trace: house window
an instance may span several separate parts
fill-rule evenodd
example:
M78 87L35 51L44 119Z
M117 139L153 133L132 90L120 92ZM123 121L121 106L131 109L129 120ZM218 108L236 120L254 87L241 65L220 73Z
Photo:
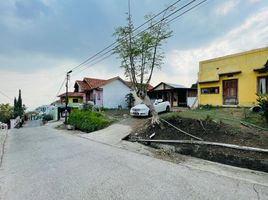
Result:
M73 99L73 103L78 103L78 99Z
M260 94L264 94L268 93L268 83L267 79L268 77L258 77L257 82L258 80L257 89L257 93Z
M218 94L219 92L219 87L212 87L208 88L201 88L201 94Z

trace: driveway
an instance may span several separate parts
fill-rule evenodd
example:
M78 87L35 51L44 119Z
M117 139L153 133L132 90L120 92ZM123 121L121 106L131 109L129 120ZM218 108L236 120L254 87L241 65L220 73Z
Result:
M12 130L9 134L6 142L5 151L0 173L1 200L19 200L23 199L28 200L53 200L64 199L68 200L89 199L204 199L268 199L268 176L264 173L252 173L255 177L254 181L240 179L228 177L178 164L175 164L140 154L128 151L120 148L68 134L64 131L56 130L48 126L25 128Z

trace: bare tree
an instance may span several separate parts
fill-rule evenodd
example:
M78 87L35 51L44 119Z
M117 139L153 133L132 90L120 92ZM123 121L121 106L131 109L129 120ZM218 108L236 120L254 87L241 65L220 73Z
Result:
M121 67L124 69L126 78L129 78L132 83L133 88L137 95L150 110L152 117L152 124L159 124L160 122L159 117L152 102L147 94L148 88L155 68L160 68L162 61L164 57L164 54L161 48L163 44L167 38L171 37L172 33L169 28L168 24L165 17L166 12L162 18L158 21L153 20L152 16L148 15L144 17L148 22L148 27L144 30L139 33L135 34L135 30L130 13L127 19L128 23L127 25L116 28L114 35L117 39L118 44L114 51L118 56L121 60Z

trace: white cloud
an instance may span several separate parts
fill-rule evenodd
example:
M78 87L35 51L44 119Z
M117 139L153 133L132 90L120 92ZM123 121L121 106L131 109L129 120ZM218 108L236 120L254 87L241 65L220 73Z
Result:
M167 53L166 61L161 71L157 70L153 77L152 84L156 84L162 81L177 83L189 86L197 80L197 77L199 61L229 54L261 47L268 46L268 7L256 12L257 14L252 16L239 26L228 33L224 36L213 41L205 46L185 50L179 49L175 49ZM4 92L12 98L18 95L18 91L21 87L23 101L27 106L34 107L44 104L50 103L54 98L65 75L65 73L70 66L75 66L81 62L78 61L35 53L30 55L17 54L21 56L14 56L6 57L0 56L1 67L5 67L5 69L0 69L0 90ZM70 90L72 90L74 81L81 79L86 76L100 78L108 78L119 75L123 78L123 70L118 67L117 70L111 69L111 63L107 64L99 64L76 75L75 72L71 74L71 79ZM23 72L15 72L11 69L18 66L18 62L23 68L31 62L31 66L38 66L36 70L28 72L21 70ZM0 103L7 102L7 98L0 95ZM13 103L11 99L10 103Z
M216 10L216 12L222 15L227 15L229 13L239 4L240 0L228 0L230 1L225 1L224 3L219 5L219 6Z
M251 3L257 3L262 1L264 0L247 0Z
M7 95L12 99L16 96L18 96L18 90L21 89L22 93L23 103L27 106L33 107L44 104L51 103L56 93L61 81L63 80L66 70L66 66L72 66L77 63L73 61L65 59L58 59L53 57L37 55L38 54L31 54L31 57L22 56L20 57L10 57L0 58L1 67L5 66L5 68L0 70L0 88ZM31 69L35 69L32 67L35 65L42 68L37 68L36 70L32 70L24 71L23 64L21 64L21 72L12 70L12 67L15 66L19 67L18 63L24 63L24 65L31 64ZM7 101L8 99L0 95L0 103L7 102L13 104L13 100Z
M76 66L80 63L75 61L67 59L60 58L60 59L52 57L41 55L35 54L31 54L31 57L22 56L22 58L15 58L16 60L5 58L5 59L0 57L0 63L13 66L17 63L31 63L31 66L38 65L37 69L29 71L22 72L14 71L8 67L4 69L0 69L0 91L4 92L8 96L12 99L8 99L0 93L0 103L9 102L7 103L13 104L13 98L18 95L18 90L21 89L23 102L28 108L29 106L32 110L38 106L52 103L55 98L60 86L64 79L67 71L70 69L70 66ZM75 89L73 87L75 80L81 80L85 77L105 78L109 78L120 75L123 79L123 73L118 73L118 71L124 71L119 69L117 70L111 70L110 66L101 63L90 67L82 67L76 70L71 73L70 80L69 91L73 91ZM65 92L65 86L64 84L60 92L61 93ZM86 69L82 71L81 69Z
M190 49L184 50L176 49L172 51L167 54L167 61L166 65L171 67L169 72L159 72L155 73L153 83L157 84L156 83L160 81L172 82L182 84L189 86L197 80L197 75L199 67L199 62L203 60L209 59L252 49L257 48L268 46L268 8L264 8L255 15L246 20L242 25L234 29L228 33L224 36L213 41L206 46Z

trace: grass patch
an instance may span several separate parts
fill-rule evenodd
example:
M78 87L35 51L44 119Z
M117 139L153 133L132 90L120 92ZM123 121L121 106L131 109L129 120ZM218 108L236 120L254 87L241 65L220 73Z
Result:
M179 117L197 119L205 120L209 119L213 120L217 122L223 122L227 124L229 124L236 127L240 127L241 125L240 121L245 121L261 127L268 128L268 124L265 121L264 117L257 113L255 113L251 112L248 108L219 108L199 109L200 108L193 110L187 110L182 112L168 113L160 116L167 119Z
M249 112L244 116L246 117L242 120L244 121L251 124L261 127L268 129L268 123L266 121L264 116L260 114L251 112Z
M68 121L69 124L73 126L77 129L86 132L90 132L94 131L107 127L110 123L109 119L105 116L100 113L88 111L76 110L70 114Z
M124 119L124 115L129 115L129 110L127 109L104 109L103 114L108 117L111 121L119 121L123 119Z

